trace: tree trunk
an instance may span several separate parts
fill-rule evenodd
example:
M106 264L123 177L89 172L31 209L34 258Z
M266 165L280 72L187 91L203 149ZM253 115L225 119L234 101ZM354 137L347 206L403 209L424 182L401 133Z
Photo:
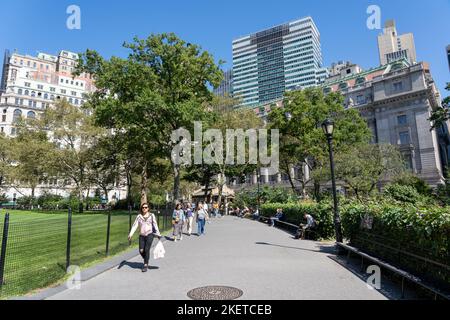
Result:
M174 165L173 169L174 171L174 179L173 198L173 204L175 208L175 206L179 200L180 196L180 166L178 165Z
M320 182L315 179L314 180L314 190L313 194L314 200L318 201L318 203L321 199L320 198Z
M83 191L80 185L79 187L79 208L78 212L81 214L82 214L84 209L83 202Z
M128 208L131 207L132 203L131 193L132 183L132 176L131 171L128 171L128 169L126 174L127 176L127 206Z
M31 188L31 195L30 204L31 210L35 209L33 208L33 204L35 197L35 188L33 185Z
M141 175L141 205L145 203L148 203L147 188L148 184L148 180L147 161L145 161L143 167Z
M222 173L219 179L218 190L218 202L219 208L221 207L222 203L223 188L225 184L226 180L227 179L222 177L226 176L223 174ZM223 180L221 179L223 178Z
M289 167L288 168L287 170L286 170L288 178L290 184L292 189L296 195L298 195L298 191L296 187L295 186L293 179L291 175Z
M89 209L89 198L90 188L87 189L86 200L86 206L85 208L87 212Z

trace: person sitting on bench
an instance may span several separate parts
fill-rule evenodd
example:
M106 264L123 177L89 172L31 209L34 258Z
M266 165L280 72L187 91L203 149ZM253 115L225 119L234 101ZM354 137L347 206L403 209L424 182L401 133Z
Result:
M304 240L305 239L306 231L314 229L316 226L316 222L313 217L309 214L306 214L305 212L304 218L306 219L307 223L306 225L302 224L300 224L299 228L296 235L296 239L300 239Z
M277 209L277 215L276 213L275 217L271 217L269 221L271 227L274 227L275 225L275 221L281 221L284 215L282 209L280 208Z

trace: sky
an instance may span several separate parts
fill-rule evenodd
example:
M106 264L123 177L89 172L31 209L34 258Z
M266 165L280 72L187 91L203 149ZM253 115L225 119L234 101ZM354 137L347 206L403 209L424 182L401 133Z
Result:
M450 43L450 0L314 0L259 0L167 0L163 1L147 0L16 0L12 1L0 0L0 51L17 49L18 53L35 55L39 52L56 54L63 49L75 52L83 52L87 49L94 49L107 58L114 56L126 57L128 51L121 46L125 41L129 42L136 36L144 38L153 33L173 32L186 41L197 44L212 54L217 61L224 60L223 70L232 68L232 39L306 16L313 18L321 34L322 52L325 66L340 60L352 61L366 69L379 66L377 36L382 30L370 30L365 23L368 19L367 8L371 5L377 5L381 10L382 26L386 20L395 19L399 34L410 32L414 33L418 60L430 63L432 74L443 96L446 82L450 82L450 74L445 49ZM81 10L81 30L69 30L65 23L70 15L65 12L70 5L78 5Z

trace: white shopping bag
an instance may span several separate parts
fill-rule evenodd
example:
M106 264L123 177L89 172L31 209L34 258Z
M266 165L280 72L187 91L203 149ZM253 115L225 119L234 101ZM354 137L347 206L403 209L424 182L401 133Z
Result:
M163 245L162 241L159 241L155 248L153 252L153 256L155 260L161 259L164 258L165 254L165 249Z

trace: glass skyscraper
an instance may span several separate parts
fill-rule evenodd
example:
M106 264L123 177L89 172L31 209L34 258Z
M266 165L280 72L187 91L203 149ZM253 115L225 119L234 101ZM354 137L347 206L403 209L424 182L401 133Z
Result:
M327 76L327 69L322 67L322 57L320 39L320 34L312 18L308 17L294 21L243 37L233 41L233 96L241 100L241 106L254 106L282 98L286 91L307 87L314 86L322 82Z

